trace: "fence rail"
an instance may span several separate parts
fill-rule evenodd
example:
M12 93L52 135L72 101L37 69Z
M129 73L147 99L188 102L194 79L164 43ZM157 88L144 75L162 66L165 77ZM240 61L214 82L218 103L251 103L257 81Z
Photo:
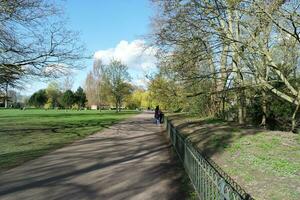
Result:
M176 129L168 119L166 120L167 132L172 144L184 166L185 169L198 195L201 200L253 200L253 198L249 195L212 161L202 156L196 148L194 147L189 139L182 136Z

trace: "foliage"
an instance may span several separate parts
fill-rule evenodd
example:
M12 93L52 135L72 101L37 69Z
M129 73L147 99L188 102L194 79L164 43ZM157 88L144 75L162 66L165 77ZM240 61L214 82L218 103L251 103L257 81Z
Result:
M44 106L48 99L47 96L46 90L42 89L43 90L40 90L36 92L31 96L29 100L29 104L38 108L40 108Z
M153 108L155 105L152 104L152 99L150 98L149 91L147 91L143 89L139 88L135 88L131 95L128 96L125 100L126 107L127 107L130 109L141 109L141 108L145 109L149 108Z
M174 111L183 107L184 105L183 100L182 102L183 89L180 85L180 83L175 80L169 79L161 74L157 74L154 78L152 78L149 85L150 97L151 98L154 105L159 105L161 109L170 110Z
M127 96L131 94L133 89L130 83L129 82L131 78L128 72L128 67L125 65L121 63L123 62L116 60L111 60L111 61L108 65L105 72L105 81L107 84L109 92L115 104L117 113L120 109L125 98Z
M75 95L74 94L71 90L68 90L63 93L61 101L62 101L62 105L66 108L71 108L71 106L75 103L76 99Z
M259 124L266 127L272 118L279 119L281 115L292 131L296 132L298 115L300 104L300 85L297 80L299 76L299 54L300 40L299 35L300 5L298 1L204 1L152 0L157 7L157 15L152 19L153 30L151 37L153 45L158 49L159 73L150 83L150 90L154 99L165 108L171 110L181 109L206 115L235 119L241 124L245 124L251 115L253 121L260 121ZM261 97L257 102L253 101L253 95L257 94ZM277 99L269 104L268 99Z
M54 82L51 82L47 87L46 89L42 90L40 90L32 95L29 100L29 104L39 108L43 107L46 109L51 109L63 107L68 109L73 108L75 103L76 104L76 108L79 109L84 108L87 101L86 95L83 89L84 88L78 87L78 88L74 94L72 90L66 90L65 92L61 92L58 83Z
M293 114L294 106L283 100L279 98L271 98L270 94L270 98L266 99L268 105L266 115L266 126L268 129L275 130L282 130L286 131L291 129L291 121L290 116ZM261 105L263 100L261 96L262 95L257 94L252 98L248 98L251 100L251 104L248 105L248 115L250 118L253 124L258 125L260 125L263 113Z
M49 83L49 84L45 90L46 90L46 92L48 100L46 106L46 108L53 108L60 107L59 99L62 94L61 90L60 92L60 88L58 84L59 83L53 82Z
M210 87L207 87L211 84L207 81L203 83L191 84L187 84L182 81L177 79L177 78L172 71L172 69L168 69L168 71L165 70L156 75L150 80L149 87L150 97L154 105L160 105L161 108L166 110L175 111L181 110L200 114L204 116L211 112L212 106L210 100L211 100L209 95L197 95L193 97L188 97L192 92L196 91L200 88L205 92Z
M86 95L84 91L81 87L78 87L78 88L75 93L74 96L75 94L75 102L79 107L80 108L86 107L85 106L86 101L87 103Z

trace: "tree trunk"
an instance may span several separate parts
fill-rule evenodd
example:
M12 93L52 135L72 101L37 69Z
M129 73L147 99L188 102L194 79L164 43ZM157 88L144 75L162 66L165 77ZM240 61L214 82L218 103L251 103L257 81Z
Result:
M243 107L240 99L239 98L238 107L238 123L242 125L243 123L244 125L244 120ZM240 97L241 96L237 97L240 98Z
M292 132L296 133L297 132L296 127L296 116L299 109L299 102L296 107L292 116L292 129L291 127L292 131Z
M243 87L243 78L241 74L240 70L237 66L237 60L234 60L234 64L233 62L234 67L233 69L237 70L236 73L237 73L236 80L238 90L237 93L237 98L238 116L238 123L242 125L243 124L245 123L246 112L245 101L245 95Z
M266 128L267 109L267 96L265 91L263 89L262 92L262 104L261 106L263 114L262 116L262 120L260 125L264 128ZM264 47L267 48L269 48L268 42L269 44L269 38L272 28L271 24L268 22L267 21L266 28L263 32L263 39L262 37ZM267 81L268 81L269 71L267 63L267 59L266 56L263 56L263 66L261 66L263 78Z
M261 104L262 110L262 115L263 113L262 117L262 120L260 125L264 128L266 128L266 123L267 109L266 94L266 92L264 91L262 91L262 106Z
M116 102L116 112L118 112L118 99Z
M121 112L121 102L122 102L120 98L118 104L119 104L118 108L118 111Z
M238 117L238 123L240 124L244 124L245 122L245 118L246 108L244 107L245 99L245 95L243 87L243 78L241 73L240 58L239 52L241 47L237 45L239 44L233 43L230 45L233 53L232 64L232 68L234 72L236 75L235 79L238 90L237 91L237 97ZM229 8L228 13L227 11L228 17L228 19L229 33L227 33L229 37L233 37L235 40L239 41L240 33L239 22L234 20L235 17L238 18L238 15L237 10L235 13L232 8ZM235 30L233 29L234 25L232 24L235 24Z
M222 118L225 119L225 97L223 93L222 96L223 94L222 99Z
M210 109L211 115L216 116L217 113L219 109L218 106L219 105L218 101L218 94L216 93L218 90L218 85L217 80L216 71L213 60L212 58L209 58L210 73L212 74L213 84L212 88L211 86L212 92L211 98L212 106L211 104Z
M242 96L243 100L242 98L243 102L243 116L244 124L247 120L247 103L246 99L247 101L245 91L243 88L242 93L243 93Z
M226 67L227 63L228 49L228 45L226 45L224 44L222 53L221 58L220 69L221 75L221 79L219 84L217 85L220 87L219 90L222 91L221 96L222 106L221 115L224 120L225 118L225 99L226 93L224 92L226 87L228 77L227 74Z
M238 120L239 124L244 124L245 122L246 114L245 99L245 95L243 87L242 89L242 84L239 84L238 89L239 90L238 93ZM237 78L240 79L241 82L242 80L241 78ZM242 75L237 75L240 76Z
M5 108L8 108L8 83L7 81L5 88L5 94L4 98Z

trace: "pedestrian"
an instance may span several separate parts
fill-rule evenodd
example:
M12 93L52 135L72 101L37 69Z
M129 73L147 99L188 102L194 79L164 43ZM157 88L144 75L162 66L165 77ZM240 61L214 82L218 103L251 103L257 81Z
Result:
M156 105L154 117L156 121L157 126L160 122L161 112L158 105L157 107Z
M164 114L161 110L160 112L160 115L159 120L162 125L164 122Z

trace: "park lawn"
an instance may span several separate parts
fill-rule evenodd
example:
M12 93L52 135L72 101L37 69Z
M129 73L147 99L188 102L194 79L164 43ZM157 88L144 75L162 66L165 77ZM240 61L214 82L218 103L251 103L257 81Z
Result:
M2 171L14 167L32 159L36 158L65 145L92 134L119 121L138 113L134 111L123 111L119 113L112 111L101 111L103 112L89 110L85 111L45 110L14 110L10 109L6 110L2 109L0 112L0 171Z
M177 128L185 137L189 137L193 143L200 151L203 155L208 157L214 161L248 193L256 199L279 200L300 200L300 135L294 134L289 132L271 131L264 130L253 127L241 127L233 123L224 122L220 120L208 118L204 119L184 114L168 117Z

